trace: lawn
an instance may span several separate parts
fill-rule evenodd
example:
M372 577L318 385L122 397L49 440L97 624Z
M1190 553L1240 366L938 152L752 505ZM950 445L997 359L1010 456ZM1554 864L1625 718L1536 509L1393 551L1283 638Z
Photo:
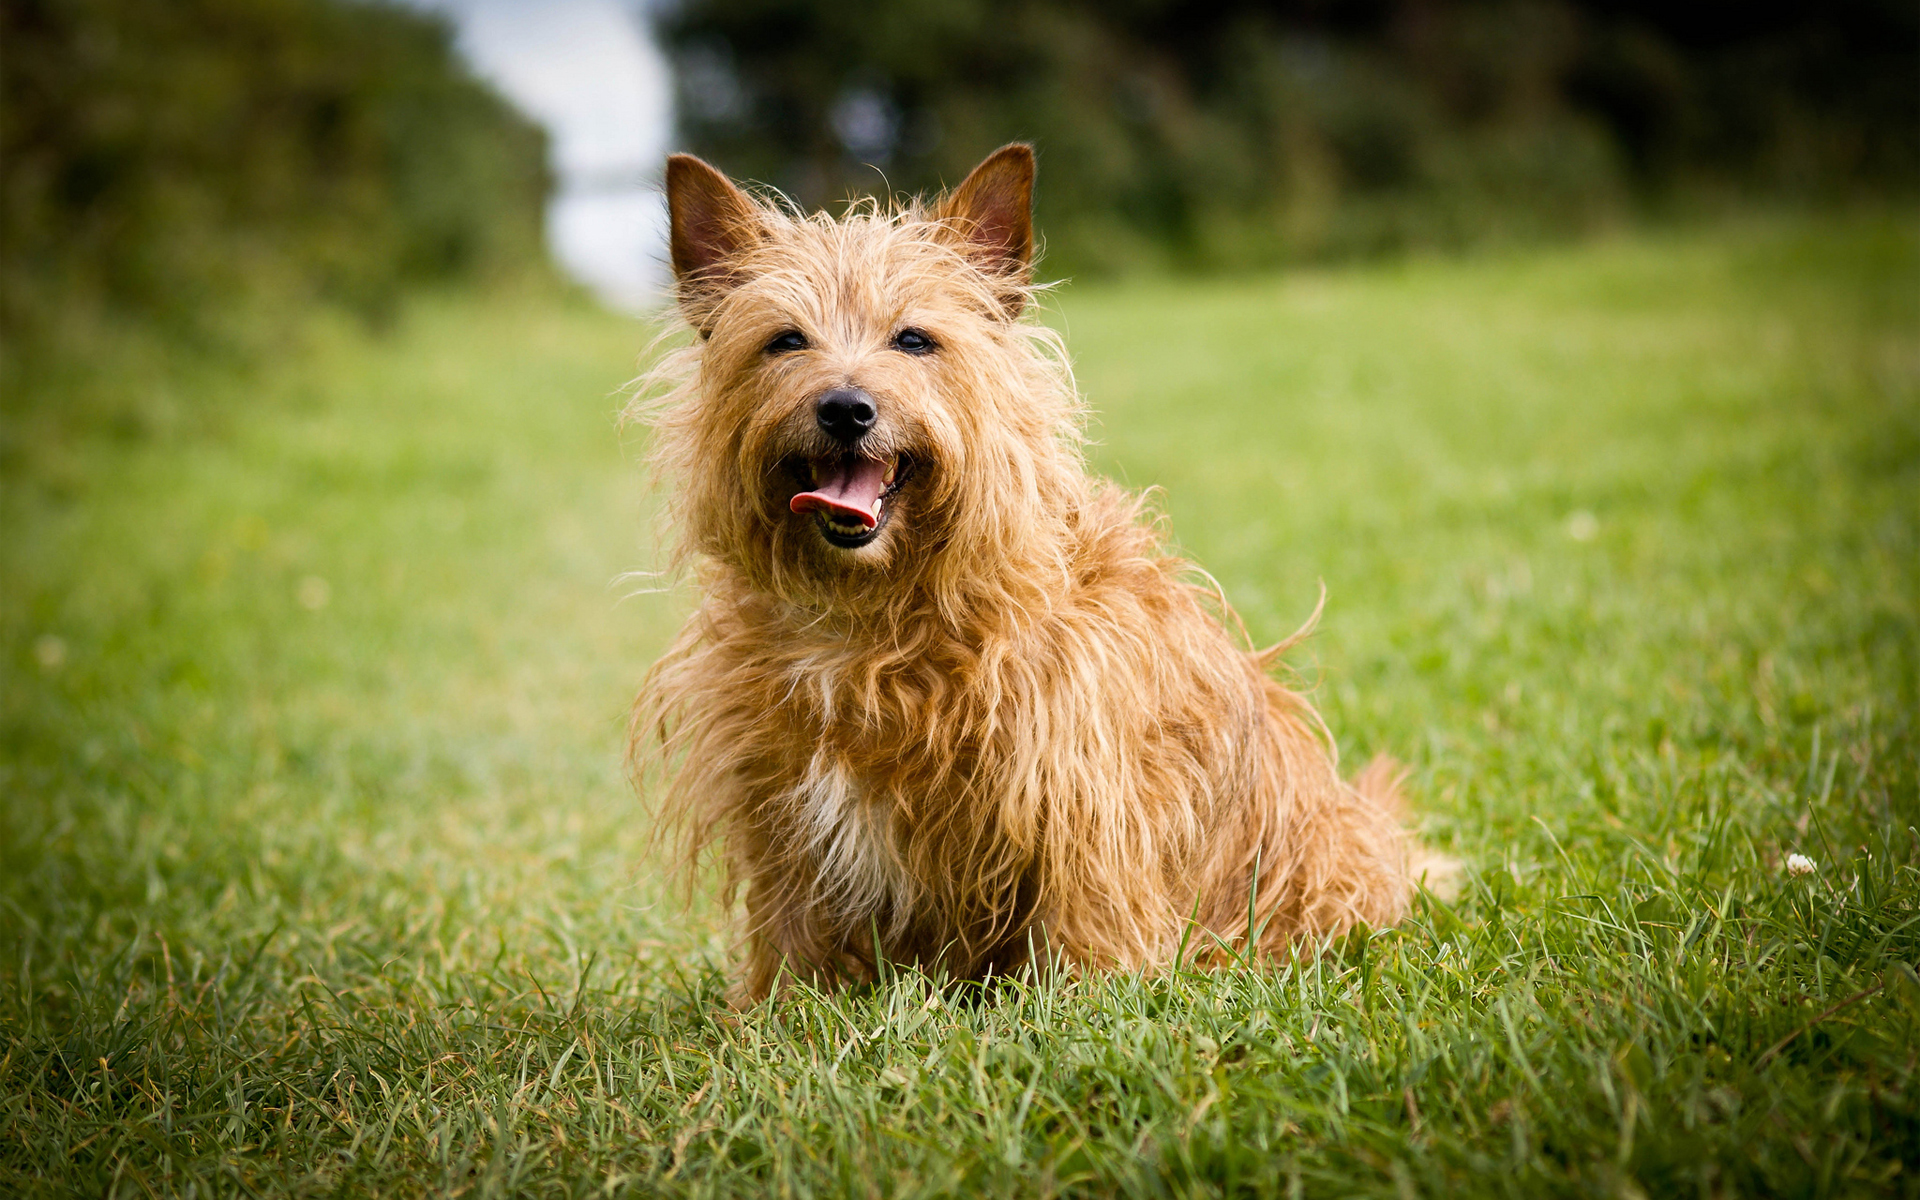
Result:
M1252 279L1065 287L1051 302L1094 408L1095 466L1137 487L1156 485L1182 549L1212 570L1259 640L1290 632L1328 589L1320 632L1293 657L1352 763L1384 750L1410 763L1417 823L1466 865L1461 896L1297 965L1013 985L985 1004L906 973L858 996L800 994L736 1016L719 1004L728 952L721 913L664 878L621 764L626 702L689 601L636 572L658 564L638 438L613 417L649 329L574 302L425 297L384 337L321 326L267 367L137 382L136 410L190 415L7 443L0 505L0 1194L111 1195L1920 1195L1920 269L1912 212L1619 237L1573 248Z

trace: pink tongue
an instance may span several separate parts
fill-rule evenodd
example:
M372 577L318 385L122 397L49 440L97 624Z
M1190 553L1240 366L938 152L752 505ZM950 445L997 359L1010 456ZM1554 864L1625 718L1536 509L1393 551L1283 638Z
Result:
M820 510L857 519L867 528L876 528L879 518L880 496L885 487L886 463L860 457L821 466L817 489L792 496L789 507L793 513L805 513Z

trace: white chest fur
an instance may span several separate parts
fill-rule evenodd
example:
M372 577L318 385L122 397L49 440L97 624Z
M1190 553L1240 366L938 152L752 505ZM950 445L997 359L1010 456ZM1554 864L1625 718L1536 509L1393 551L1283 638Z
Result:
M864 927L876 921L882 933L896 932L910 917L914 889L898 853L889 809L868 796L857 780L824 753L816 756L792 793L801 838L817 872L817 898L849 924Z

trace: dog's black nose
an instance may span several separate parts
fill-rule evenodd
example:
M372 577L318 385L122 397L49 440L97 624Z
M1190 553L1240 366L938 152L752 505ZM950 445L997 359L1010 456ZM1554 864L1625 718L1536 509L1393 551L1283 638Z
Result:
M871 397L862 389L849 387L831 389L816 401L816 417L820 426L830 437L849 445L857 441L871 429L877 418L877 409Z

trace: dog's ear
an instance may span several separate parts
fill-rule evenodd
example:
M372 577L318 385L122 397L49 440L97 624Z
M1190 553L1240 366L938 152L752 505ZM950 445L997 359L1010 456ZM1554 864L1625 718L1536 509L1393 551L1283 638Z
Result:
M1018 315L1025 301L1025 286L1029 276L1033 246L1031 207L1035 172L1034 149L1027 143L1014 143L1000 148L980 163L954 191L939 204L935 216L963 238L966 251L985 271L1003 278L1011 285L1001 297L1010 318Z
M689 319L705 334L711 324L705 317L712 304L740 281L734 260L760 238L761 224L757 205L718 170L693 155L673 154L667 160L666 189L670 219L670 252L681 304Z

